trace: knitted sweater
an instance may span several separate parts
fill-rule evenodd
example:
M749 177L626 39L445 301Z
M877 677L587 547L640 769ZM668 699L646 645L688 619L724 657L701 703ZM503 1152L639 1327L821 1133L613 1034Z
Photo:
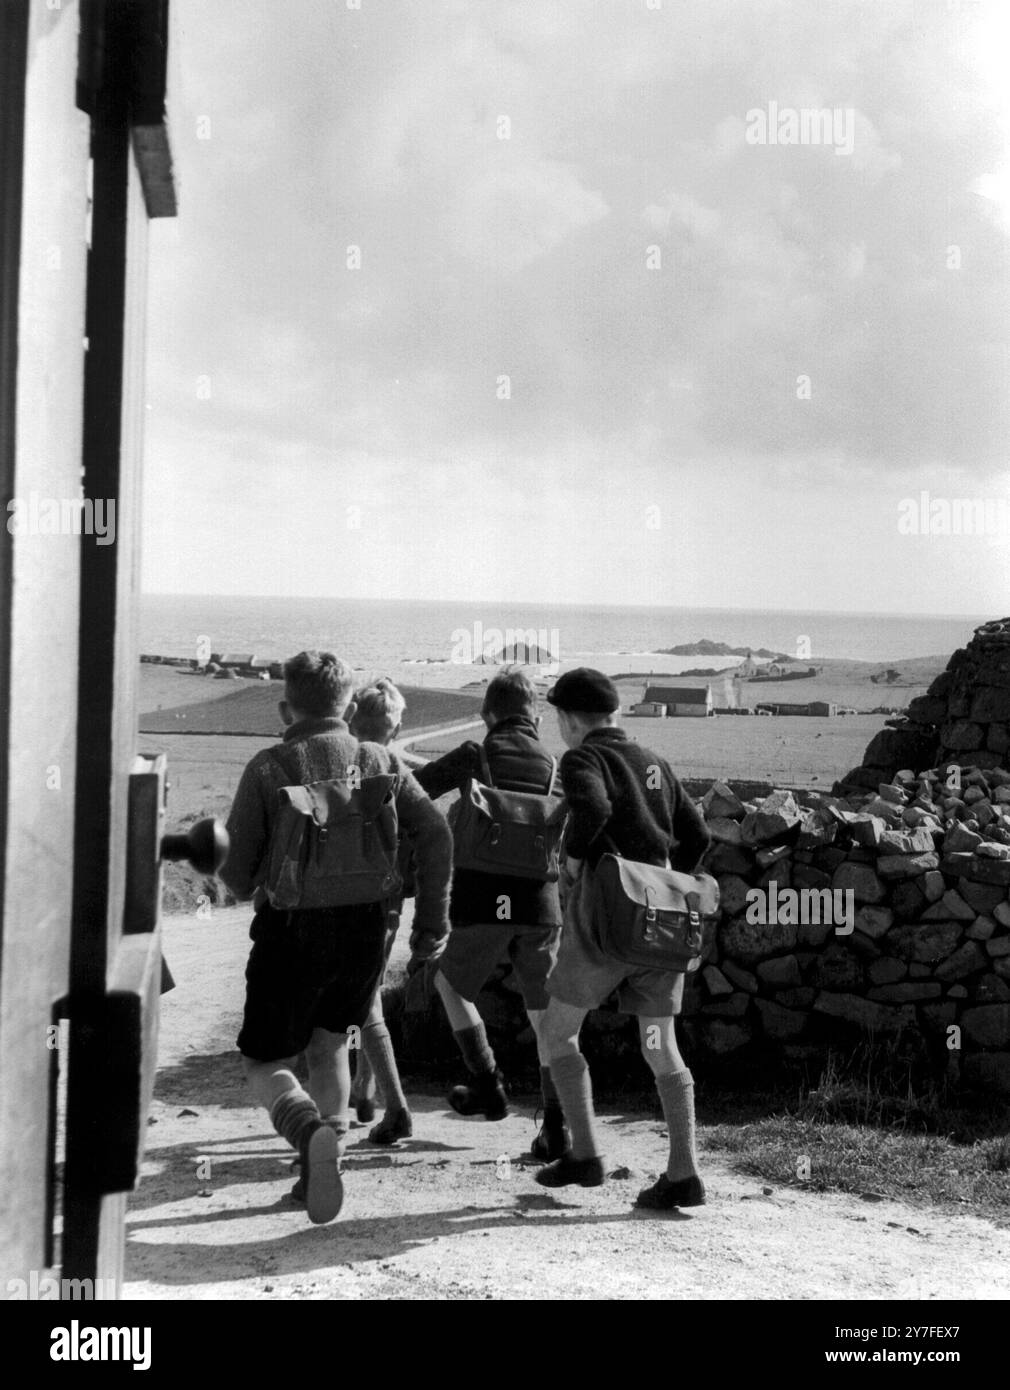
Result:
M280 787L333 779L345 780L349 767L357 761L363 778L392 772L400 778L396 796L397 819L413 845L417 867L417 888L411 946L419 960L449 933L448 904L452 862L452 835L442 814L435 808L399 756L380 744L358 742L350 733L345 722L337 717L302 720L286 729L282 744L258 752L244 769L226 825L232 846L220 876L239 899L249 898L262 884ZM283 749L283 765L276 755Z
M603 853L617 850L624 858L662 866L669 857L672 869L694 872L712 837L702 817L664 758L629 740L624 730L614 727L593 729L578 747L566 752L560 764L560 774L570 813L564 852L594 867Z

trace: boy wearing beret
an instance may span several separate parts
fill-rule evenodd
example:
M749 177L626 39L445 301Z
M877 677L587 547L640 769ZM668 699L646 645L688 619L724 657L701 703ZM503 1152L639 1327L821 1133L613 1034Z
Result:
M568 748L559 767L569 811L562 882L564 921L558 957L546 983L550 1001L541 1025L551 1074L573 1137L571 1150L539 1171L536 1180L546 1187L601 1185L605 1172L596 1129L588 1067L579 1047L579 1034L585 1015L617 990L619 1010L637 1016L643 1057L653 1073L669 1132L669 1157L665 1173L637 1197L638 1207L664 1209L705 1204L704 1188L696 1167L693 1078L677 1047L674 1019L681 1009L684 974L629 966L600 952L592 928L593 872L603 853L616 853L630 860L694 873L711 839L705 822L663 757L631 741L618 724L619 692L607 676L587 667L562 674L546 698L556 709L561 736Z

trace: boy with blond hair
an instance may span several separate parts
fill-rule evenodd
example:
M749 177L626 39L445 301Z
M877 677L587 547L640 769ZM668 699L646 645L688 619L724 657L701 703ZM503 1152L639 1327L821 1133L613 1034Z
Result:
M356 1057L356 1067L351 1090L351 1102L360 1121L374 1118L374 1097L377 1081L384 1101L384 1117L369 1133L370 1142L387 1145L412 1135L412 1119L399 1074L391 1038L384 1019L381 994L382 980L381 975L361 1037L361 1048ZM398 737L406 707L403 695L391 680L383 678L358 691L355 696L355 713L349 724L351 733L361 741L387 746ZM402 897L390 912L385 954L387 964L399 925Z
M271 905L265 890L272 834L280 814L281 788L330 782L361 786L366 778L392 775L397 819L412 841L417 861L417 898L411 946L415 961L439 956L450 928L447 915L452 843L448 825L398 757L386 748L354 739L346 721L354 715L352 670L332 652L303 651L285 664L285 697L279 709L287 728L282 742L255 754L243 773L228 820L231 849L221 876L239 899L255 895L244 1019L237 1042L253 1094L267 1109L274 1127L300 1154L301 1177L292 1195L305 1199L310 1220L317 1224L334 1219L344 1199L340 1163L347 1135L349 1094L348 1029L365 1025L385 959L388 902L283 911ZM308 1088L303 1090L294 1069L302 1052L308 1063Z

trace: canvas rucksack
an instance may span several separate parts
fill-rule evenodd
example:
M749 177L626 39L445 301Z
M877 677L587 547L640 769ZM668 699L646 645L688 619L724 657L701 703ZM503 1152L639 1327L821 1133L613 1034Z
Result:
M343 778L280 787L277 812L271 837L264 888L273 907L287 910L347 906L379 902L398 896L402 887L398 866L398 825L396 801L400 778L394 773L363 776L356 760Z
M511 791L495 787L485 749L480 745L481 779L470 777L464 787L451 819L454 843L454 868L484 873L554 882L559 876L559 846L566 817L565 803L560 793L555 791L557 760L552 758L550 778L545 793Z
M603 853L593 873L592 924L598 946L604 954L629 966L665 971L691 973L699 968L708 934L714 931L719 913L720 894L718 882L708 873L689 874L625 859L618 854Z

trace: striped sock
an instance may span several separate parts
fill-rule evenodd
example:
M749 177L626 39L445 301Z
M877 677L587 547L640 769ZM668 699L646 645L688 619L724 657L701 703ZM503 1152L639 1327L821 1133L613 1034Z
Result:
M693 1074L686 1069L656 1077L656 1085L668 1128L669 1142L669 1158L666 1175L672 1182L697 1175L697 1165Z
M475 1077L496 1071L496 1060L487 1040L486 1030L482 1021L476 1025L465 1029L455 1031L454 1035L468 1069Z
M300 1086L286 1092L274 1102L270 1109L270 1119L278 1133L289 1142L294 1149L300 1153L303 1141L311 1131L317 1127L320 1121L320 1114L315 1103Z
M553 1058L550 1064L550 1072L572 1135L572 1155L576 1160L600 1156L594 1122L591 1084L588 1065L582 1054L577 1052Z
M408 1109L399 1074L390 1034L384 1020L371 1024L367 1024L362 1031L363 1054L368 1061L374 1074L377 1085L382 1094L386 1112Z

